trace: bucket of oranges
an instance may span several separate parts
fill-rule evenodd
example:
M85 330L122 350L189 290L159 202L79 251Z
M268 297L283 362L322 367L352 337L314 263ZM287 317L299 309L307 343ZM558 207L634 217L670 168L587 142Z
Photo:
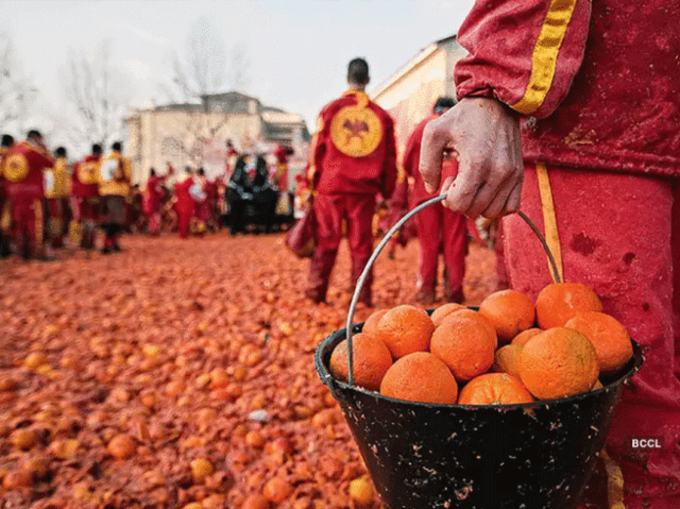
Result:
M345 327L325 338L316 350L315 361L318 374L336 397L386 509L443 508L495 509L574 509L605 441L624 384L641 368L644 355L619 322L602 312L602 304L593 290L579 283L556 283L543 288L535 303L522 293L508 289L489 295L477 309L449 303L428 312L407 304L376 311L362 324L351 324L363 278L391 235L416 212L443 199L444 194L420 205L399 221L378 246L358 282ZM524 215L544 245L540 234Z

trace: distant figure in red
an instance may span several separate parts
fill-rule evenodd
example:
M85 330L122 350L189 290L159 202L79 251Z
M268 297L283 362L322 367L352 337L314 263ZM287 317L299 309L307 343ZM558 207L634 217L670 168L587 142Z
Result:
M178 224L179 234L181 238L187 238L190 232L191 222L195 208L195 203L190 193L190 189L194 184L190 168L186 167L184 177L175 184L174 195L175 193L174 201L175 199L174 207L178 217Z
M468 249L467 224L465 216L453 212L438 203L425 208L415 216L416 226L420 249L419 277L417 286L416 301L428 305L436 301L436 283L439 254L443 253L445 267L444 276L444 296L448 302L462 303L464 299L462 285L465 272L465 259ZM407 143L404 155L403 166L407 174L415 180L411 200L413 207L437 195L428 193L425 189L422 178L418 169L420 157L422 135L427 124L455 105L455 99L447 97L440 97L433 108L433 114L416 126ZM445 177L456 177L458 165L456 160L450 156L444 160L442 171L446 173Z
M205 172L203 168L199 168L192 187L190 189L190 193L194 201L194 233L203 236L206 232L210 217L210 209L211 205L208 194L210 185L205 176Z
M293 203L293 195L289 187L289 170L288 159L294 152L290 146L286 146L279 144L272 153L276 159L276 169L274 177L274 181L279 193L279 197L276 209L276 215L292 215Z
M387 199L392 195L397 177L396 152L393 121L385 111L369 99L364 90L369 81L369 69L366 60L357 57L348 64L348 89L341 97L325 106L319 117L317 130L310 145L310 163L307 171L316 195L313 205L318 224L316 249L312 258L306 292L306 296L315 302L325 302L331 272L335 262L345 221L352 259L351 282L356 283L372 253L373 247L372 221L378 193ZM372 273L368 273L358 300L368 306L372 305Z
M53 167L54 161L44 145L42 136L37 130L30 130L26 141L15 145L7 152L4 165L4 175L8 182L8 194L11 202L12 218L12 228L15 246L25 260L31 257L46 258L43 236L44 218L43 212L44 188L44 170Z
M148 227L148 234L155 236L160 235L161 217L161 208L165 194L161 184L166 180L166 176L158 176L153 168L151 168L149 178L146 184L146 190L144 194L144 212L147 217L149 222Z
M0 257L4 258L10 255L11 219L11 211L8 192L8 182L4 174L4 170L6 155L9 150L14 144L14 138L10 135L4 134L0 146Z
M95 248L95 224L98 219L99 197L99 189L98 185L101 159L102 155L102 147L98 144L94 144L90 155L86 156L83 160L76 163L73 168L72 177L72 197L73 223L72 232L80 237L80 247L87 250Z

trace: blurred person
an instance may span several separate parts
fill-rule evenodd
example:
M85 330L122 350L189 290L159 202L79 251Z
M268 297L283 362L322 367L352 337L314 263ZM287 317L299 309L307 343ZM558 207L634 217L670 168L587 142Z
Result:
M45 191L47 226L46 230L49 238L50 244L53 248L60 248L64 246L63 240L65 232L64 224L69 216L68 210L69 206L70 189L69 182L70 177L67 159L67 150L63 147L59 147L54 151L55 163L52 169L45 171Z
M8 183L4 174L4 170L6 154L10 148L14 145L14 138L10 135L4 133L0 145L0 257L4 258L10 255L11 222L11 209L8 191Z
M425 129L420 169L430 189L438 188L443 150L454 150L459 160L459 174L447 191L446 206L465 215L503 218L504 254L512 287L534 298L552 280L542 247L529 227L514 212L520 209L544 228L563 280L587 284L600 296L604 312L618 319L641 346L646 356L641 370L625 386L611 422L605 453L598 456L609 478L594 477L582 508L677 509L680 505L680 241L680 59L680 3L657 0L634 6L620 0L553 2L548 1L478 0L459 29L458 42L470 52L454 68L459 104ZM635 448L634 438L656 438L659 448Z
M143 210L148 219L148 233L153 236L160 236L161 216L161 210L163 203L165 193L162 185L165 180L166 176L161 176L157 175L155 169L151 167L144 194ZM168 169L174 171L170 165Z
M468 250L468 238L467 221L464 215L449 210L440 203L436 203L420 211L415 217L417 236L420 248L419 271L417 286L416 299L419 303L427 305L433 304L436 299L436 284L439 255L443 253L444 265L444 296L447 301L459 303L464 302L463 283L465 272L465 260ZM455 105L455 99L448 97L439 97L433 107L432 114L418 124L408 139L403 159L403 166L407 175L414 179L413 190L411 196L411 208L432 198L439 192L431 193L425 190L423 180L418 170L421 150L422 135L428 123L440 116ZM456 159L449 155L443 160L442 173L445 178L455 178L458 165Z
M278 144L273 152L276 162L276 169L274 177L274 182L278 190L279 198L276 209L276 214L283 216L292 215L293 201L293 196L289 186L289 166L288 161L290 156L294 155L294 151L291 146Z
M80 239L80 247L86 250L94 249L96 232L95 228L99 213L99 181L102 147L98 144L93 144L89 155L85 156L82 160L75 163L71 177L71 206L73 218L71 227L70 236L75 239Z
M262 192L268 185L268 171L266 161L254 150L253 153L244 155L237 160L234 171L228 183L227 196L229 207L230 229L231 236L246 232L247 220L247 206L254 203L257 194Z
M370 100L364 90L370 81L368 64L363 58L356 58L349 62L347 76L348 90L338 99L325 106L320 113L316 130L310 146L310 160L307 173L312 182L311 186L316 194L313 204L317 222L317 244L311 262L305 295L317 304L325 301L331 273L334 266L343 230L343 221L346 225L352 260L351 283L355 285L373 251L372 219L376 206L376 195L381 194L386 200L392 196L397 176L395 139L393 120L384 110ZM368 306L372 305L372 271L369 271L358 300Z
M8 182L8 192L11 203L14 245L23 258L27 259L34 257L41 259L50 259L44 244L44 212L43 208L44 192L44 171L53 167L54 161L45 146L40 131L32 130L28 132L26 141L18 143L7 151L5 161L4 174Z
M126 198L130 193L130 185L132 177L132 171L129 159L122 155L122 142L113 142L112 151L102 160L100 168L99 191L102 202L100 225L105 234L104 242L102 248L102 253L106 254L116 251L121 251L119 240L126 220L127 208Z
M209 182L206 178L204 169L201 166L197 171L193 184L190 189L191 196L194 200L194 217L193 232L198 235L205 235L210 215L210 203L208 193Z
M195 201L189 192L194 184L191 169L187 166L183 176L179 178L174 187L174 197L172 202L177 216L177 222L180 238L187 238L190 232L191 222L195 209Z

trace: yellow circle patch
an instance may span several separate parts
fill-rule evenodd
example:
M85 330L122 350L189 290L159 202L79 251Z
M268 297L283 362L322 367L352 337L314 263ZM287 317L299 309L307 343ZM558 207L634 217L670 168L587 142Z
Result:
M344 107L333 117L330 128L331 139L336 148L344 154L353 157L362 157L371 154L377 147L382 139L383 133L382 123L376 114L369 108L354 105Z
M84 163L80 166L78 174L78 178L82 184L94 184L98 181L97 177L98 171L98 163L90 161Z
M11 182L16 182L23 181L28 176L29 170L29 166L27 158L22 154L12 154L7 159L5 164L4 173L5 177Z

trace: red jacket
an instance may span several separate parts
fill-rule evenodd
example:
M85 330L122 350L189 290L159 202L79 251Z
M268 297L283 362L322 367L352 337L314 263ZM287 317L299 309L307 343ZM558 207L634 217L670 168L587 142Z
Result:
M397 176L396 163L396 150L393 121L385 111L370 100L364 92L349 90L341 98L325 106L320 114L317 131L314 135L310 149L310 163L309 172L314 180L316 190L322 194L343 194L368 195L380 193L387 199L393 192Z
M425 189L422 177L419 171L419 164L423 132L427 124L433 119L439 116L435 114L425 119L418 124L410 136L407 142L403 158L403 167L407 175L413 178L414 182L411 194L411 204L416 205L433 197L441 191L433 194L428 193ZM458 170L458 163L456 159L451 156L444 159L442 166L442 176L440 190L447 177L456 177Z
M74 165L72 175L72 196L79 198L86 198L99 196L99 168L101 161L101 156L90 154Z
M44 149L28 142L20 142L12 147L6 154L4 162L4 175L7 180L7 191L10 198L44 199L44 170L54 165L54 160Z
M190 193L190 190L194 183L193 178L186 178L185 180L177 182L175 185L174 192L176 200L175 207L178 213L192 215L195 207L195 202Z
M476 96L495 97L527 117L522 126L524 156L528 161L573 167L680 176L680 62L678 55L680 44L680 2L665 0L650 0L640 3L617 0L572 0L564 3L547 0L478 0L459 31L458 40L471 53L457 64L455 74L458 97Z

